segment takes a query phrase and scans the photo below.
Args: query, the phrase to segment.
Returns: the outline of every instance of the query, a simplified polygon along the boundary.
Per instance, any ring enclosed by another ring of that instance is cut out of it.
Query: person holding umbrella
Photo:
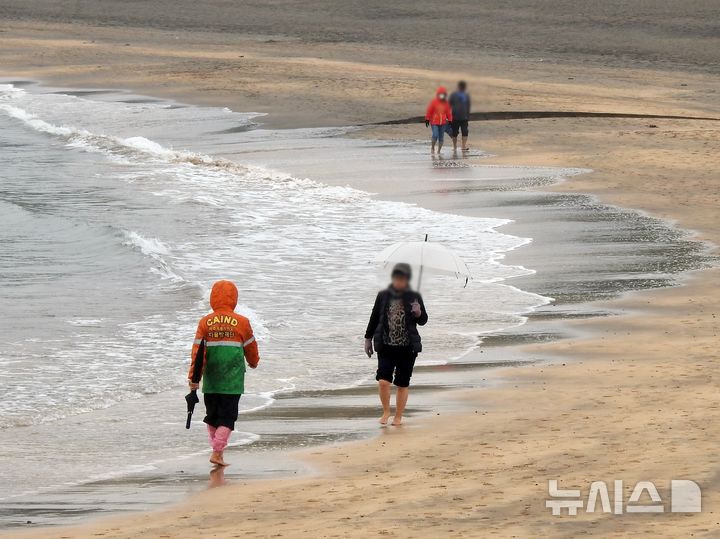
[[[225,280],[214,283],[210,297],[210,304],[213,312],[201,319],[198,326],[192,351],[192,359],[188,379],[191,394],[199,388],[199,382],[202,378],[204,402],[206,407],[205,421],[212,450],[210,462],[219,466],[226,466],[223,453],[237,420],[240,396],[244,393],[245,364],[255,369],[259,362],[259,353],[251,325],[248,319],[234,311],[238,298],[237,288],[232,282]],[[188,414],[193,413],[189,407]]]
[[[423,350],[417,326],[427,324],[428,317],[421,295],[410,288],[412,272],[410,265],[405,263],[398,263],[393,268],[391,275],[391,284],[377,294],[365,335],[365,352],[370,358],[376,350],[378,357],[378,365],[376,376],[383,413],[380,421],[381,425],[387,425],[391,413],[390,406],[392,383],[397,387],[395,413],[392,425],[399,426],[408,400],[410,380],[417,355]]]

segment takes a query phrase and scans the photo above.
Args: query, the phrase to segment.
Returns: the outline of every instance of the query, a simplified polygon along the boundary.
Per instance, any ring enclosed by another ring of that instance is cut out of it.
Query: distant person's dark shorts
[[[378,367],[376,375],[376,380],[385,380],[399,387],[408,387],[417,355],[410,346],[389,346],[387,345],[383,347],[382,352],[378,352]]]
[[[459,120],[451,122],[452,132],[452,137],[456,138],[461,131],[463,137],[467,137],[469,133],[469,125],[468,120]]]
[[[238,415],[239,402],[241,394],[229,394],[209,393],[203,395],[206,409],[206,415],[203,421],[207,424],[216,427],[224,426],[233,431]]]

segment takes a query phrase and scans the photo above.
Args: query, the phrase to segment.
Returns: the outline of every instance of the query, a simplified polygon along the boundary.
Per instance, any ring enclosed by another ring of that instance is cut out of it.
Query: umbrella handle
[[[193,410],[188,410],[185,428],[190,429],[191,422],[193,413]],[[195,397],[194,399],[196,403],[200,401],[197,397],[197,392],[196,390],[192,390],[190,394],[188,396],[192,395]],[[194,410],[194,403],[192,407]]]
[[[421,257],[419,273],[418,278],[417,291],[419,292],[421,287],[423,272],[423,257],[424,251],[421,247]],[[425,238],[424,241],[428,243],[428,234],[425,234]]]

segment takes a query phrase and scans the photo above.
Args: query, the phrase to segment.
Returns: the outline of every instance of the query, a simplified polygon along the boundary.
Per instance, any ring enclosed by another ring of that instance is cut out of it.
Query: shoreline
[[[617,316],[563,322],[583,336],[525,348],[526,353],[564,357],[569,364],[542,364],[512,371],[499,388],[473,392],[462,397],[487,412],[456,416],[450,426],[436,417],[407,428],[403,438],[389,434],[354,445],[319,449],[308,460],[326,471],[324,476],[230,487],[243,490],[241,499],[273,500],[254,513],[246,528],[262,534],[270,522],[293,536],[311,535],[328,515],[311,500],[332,500],[337,520],[328,524],[323,533],[345,533],[351,524],[360,536],[369,515],[391,533],[399,533],[400,526],[420,536],[428,525],[442,534],[469,534],[480,525],[489,535],[549,531],[570,537],[581,533],[606,534],[633,529],[633,533],[663,536],[672,521],[672,536],[711,528],[717,493],[712,487],[713,446],[717,434],[712,426],[720,413],[712,382],[712,366],[716,312],[720,272],[715,268],[693,272],[679,287],[633,292],[597,306],[624,313]],[[650,155],[635,163],[609,133],[623,133],[628,148],[650,150],[653,157],[666,150],[646,142],[656,134],[640,120],[617,123],[609,119],[594,125],[568,120],[575,141],[555,128],[552,147],[545,145],[547,127],[538,120],[523,122],[524,132],[512,125],[483,126],[478,145],[497,155],[489,159],[493,163],[584,166],[594,159],[604,163],[587,176],[573,177],[550,191],[589,192],[620,207],[635,207],[698,232],[698,238],[717,244],[719,235],[713,209],[717,191],[712,169],[713,140],[677,121],[663,122],[657,133],[664,137],[693,135],[685,147],[707,147],[702,164],[679,158],[677,167],[667,164],[679,155],[663,156],[661,164],[639,173],[631,167],[647,164]],[[618,521],[600,513],[560,522],[551,518],[542,504],[547,495],[544,479],[561,478],[561,484],[585,487],[589,475],[610,479],[620,472],[630,485],[634,480],[663,479],[670,472],[698,480],[705,487],[707,514]],[[192,532],[172,522],[192,503],[202,503],[203,511],[192,509],[186,523],[206,522],[200,512],[213,515],[213,530],[225,537],[233,532],[231,513],[249,514],[250,510],[214,492],[207,492],[180,506],[154,514],[119,518],[63,530],[81,537],[101,530],[119,537],[139,532],[160,535],[168,531],[182,537]],[[359,499],[351,489],[372,489],[377,475],[368,478],[362,469],[383,469],[393,484],[407,487],[420,476],[427,484],[397,505],[383,492],[374,500]],[[697,188],[695,177],[672,186],[653,186],[646,178],[668,178],[683,166],[694,173],[705,166],[704,180],[709,189]],[[626,425],[606,422],[604,412],[591,407],[592,402],[617,414],[634,406],[643,411],[623,415]],[[307,516],[305,524],[276,517],[279,507],[301,507]],[[455,500],[442,513],[423,504],[439,493]],[[649,397],[660,388],[667,390],[661,413],[653,412]],[[437,464],[427,439],[446,448],[447,465]],[[416,468],[403,463],[395,469],[388,464],[408,453],[417,455]],[[602,148],[624,156],[616,164],[602,158]],[[59,536],[59,530],[31,530],[35,537]],[[675,337],[676,342],[657,334],[651,320]],[[564,433],[562,449],[553,449],[554,432]],[[518,394],[537,409],[517,408]],[[558,463],[563,457],[582,466],[570,469]],[[424,132],[418,127],[408,127],[402,137]],[[627,183],[626,177],[643,180],[642,186]],[[461,480],[479,481],[477,490]],[[421,506],[422,521],[412,521]],[[588,161],[583,148],[594,148]],[[408,517],[397,518],[397,511],[407,511]],[[483,462],[471,460],[477,450]],[[492,502],[493,491],[504,500]],[[588,139],[600,144],[598,149],[587,143]],[[555,391],[557,398],[547,398],[548,391]],[[598,386],[587,383],[591,374]],[[335,493],[327,495],[328,481]],[[621,451],[627,460],[616,458]]]
[[[123,467],[110,473],[91,474],[88,478],[80,477],[74,488],[56,488],[42,494],[37,502],[27,494],[3,501],[6,505],[2,516],[9,526],[19,526],[26,520],[12,517],[23,515],[23,508],[33,517],[33,525],[60,525],[66,517],[72,520],[74,515],[100,514],[143,507],[143,499],[151,509],[160,503],[161,496],[166,495],[171,500],[178,498],[185,489],[197,490],[199,482],[196,469],[206,467],[203,456],[190,458],[188,463],[179,463],[183,476],[178,476],[178,471],[170,465],[179,459],[165,459],[157,462],[129,463]],[[287,391],[286,396],[308,401],[304,404],[287,404],[283,407],[280,402],[272,411],[258,411],[242,416],[249,419],[253,426],[248,426],[247,421],[242,422],[243,428],[256,432],[255,428],[265,420],[274,419],[281,425],[276,433],[264,427],[262,442],[253,444],[251,450],[259,446],[261,450],[272,450],[285,446],[294,447],[300,445],[332,442],[337,440],[371,436],[376,432],[374,388],[368,388],[367,384],[361,389],[364,412],[357,412],[357,403],[352,403],[348,396],[356,392],[352,389],[333,391]],[[467,386],[468,382],[458,382],[457,377],[443,372],[436,380],[423,375],[424,371],[440,372],[446,362],[430,368],[421,364],[416,373],[423,384],[417,388],[411,416],[435,408],[440,400],[435,394],[457,385]],[[260,462],[264,457],[274,461],[275,457],[258,455],[254,450],[252,455],[242,451],[243,463],[241,478],[273,476],[277,474],[274,463],[269,471]],[[283,423],[289,417],[306,420],[322,418],[337,423],[345,421],[345,425],[330,425],[328,432],[296,432]],[[89,97],[92,101],[94,95],[91,91],[79,89],[66,89],[38,84],[36,88],[27,81],[22,85],[31,95],[53,95],[61,93],[82,97],[90,93]],[[132,405],[120,403],[113,406],[120,411],[104,410],[91,411],[93,420],[104,423],[117,421],[118,417],[132,416]],[[157,493],[144,494],[138,490],[132,504],[117,503],[121,492],[151,482],[158,483]],[[102,96],[103,102],[154,102],[153,98],[131,94],[121,90],[117,95],[107,93]],[[75,422],[71,416],[54,423],[54,430],[64,431]],[[324,393],[322,408],[318,408],[318,397],[314,406],[303,394]],[[390,149],[390,158],[402,160],[403,166],[407,166],[406,157],[402,149]],[[148,406],[158,406],[163,409],[161,394],[150,396]],[[294,474],[299,465],[283,464],[282,475]],[[159,109],[183,107],[179,102],[160,102]],[[68,128],[75,130],[92,129],[87,125],[69,123]],[[348,149],[365,147],[348,139]],[[494,231],[498,224],[508,223],[507,219],[501,219],[487,229]],[[456,370],[472,369],[468,366],[455,363],[452,368]],[[51,130],[66,129],[65,124],[47,124],[53,126]],[[32,436],[37,437],[44,431],[40,429],[31,428]],[[522,324],[518,321],[502,327],[512,329]],[[193,147],[181,148],[178,155],[186,156],[183,150],[191,151]],[[108,490],[115,487],[118,491],[114,497],[109,495]],[[280,434],[287,435],[288,441],[278,442]],[[493,257],[498,266],[502,266],[499,254]],[[214,154],[206,160],[223,159]],[[109,499],[106,507],[101,506],[102,499]],[[42,503],[43,510],[35,509],[36,503]],[[306,146],[301,133],[299,145]],[[479,365],[474,370],[485,369],[487,365]],[[113,137],[109,131],[101,137]],[[240,157],[238,167],[246,162]],[[156,140],[148,140],[147,144],[154,145]],[[525,243],[525,239],[515,238],[518,242]],[[172,492],[173,485],[180,492]],[[419,161],[425,162],[424,153]],[[463,354],[475,347],[476,343]],[[96,499],[91,503],[94,494]]]
[[[296,466],[305,466],[301,463],[308,463],[308,455],[316,455],[327,451],[333,446],[329,445],[323,444],[310,449],[295,449],[290,451],[290,453],[284,453],[283,458],[287,458],[289,462],[294,462],[285,474],[281,476],[280,480],[296,480],[287,475]],[[506,372],[506,368],[501,366],[495,369],[490,369],[486,376],[494,381],[490,385],[490,387],[497,386],[501,388],[513,383],[516,375],[516,370]],[[110,520],[132,518],[121,514],[107,516],[92,516],[87,520],[80,523],[79,529],[83,529],[86,526],[109,523]],[[450,394],[446,394],[446,398],[464,400],[473,395],[473,393],[480,391],[492,391],[492,389],[479,387],[472,390],[452,389]],[[520,363],[527,368],[547,368],[552,366],[561,359],[548,359],[547,357],[539,361],[521,361]],[[186,503],[190,503],[194,498],[203,494],[195,492],[187,502],[183,501],[177,501],[168,508],[163,505],[158,509],[152,509],[153,513],[160,512],[180,510]],[[309,462],[315,462],[315,471],[306,470],[306,473],[300,479],[308,479],[308,477],[324,477],[322,474],[323,464],[316,462],[316,458],[311,458]],[[535,347],[529,347],[526,345],[519,344],[510,346],[517,349],[519,354],[524,355],[531,355]],[[427,409],[426,409],[418,424],[413,425],[409,428],[424,428],[425,423],[433,418]],[[469,409],[466,404],[449,409],[450,413],[462,416],[467,414]],[[538,187],[544,191],[572,180],[573,176],[569,176],[560,182],[547,185],[542,185]],[[362,440],[353,442],[343,442],[341,446],[348,451],[353,451],[353,444],[361,445],[369,440]],[[33,527],[32,533],[42,533],[46,531],[51,534],[57,529],[65,530],[64,526],[60,528],[51,527],[49,528],[41,528]],[[508,253],[508,256],[512,257],[523,258],[523,251],[528,245],[522,245],[522,249],[517,249]],[[560,320],[556,320],[554,324],[564,326],[573,321],[563,318]],[[11,528],[3,531],[4,533],[11,534],[19,532],[22,533],[21,528]],[[500,331],[499,334],[508,333],[513,334],[512,328],[508,328],[508,330]],[[267,479],[253,479],[251,483],[263,482],[268,481]],[[502,227],[512,226],[514,221],[502,225]],[[527,313],[531,320],[536,311]],[[626,298],[627,293],[622,293],[621,300]],[[379,436],[371,436],[370,441],[377,439]],[[366,136],[367,133],[360,132],[360,136]],[[597,301],[593,301],[592,304],[597,307]],[[707,244],[705,250],[712,249]],[[488,158],[483,157],[480,161],[484,161]],[[473,355],[472,349],[468,354]],[[615,302],[613,301],[609,303],[610,306]],[[497,332],[493,332],[497,338]],[[479,398],[476,394],[474,398]],[[132,477],[127,478],[132,481]],[[322,475],[317,476],[318,472]],[[692,276],[686,279],[692,279]],[[681,283],[676,286],[682,286]],[[477,355],[477,349],[474,353]],[[271,478],[270,481],[276,481]],[[679,274],[682,278],[683,274]]]
[[[24,507],[33,516],[34,526],[64,524],[63,520],[72,519],[74,514],[93,516],[92,504],[98,514],[142,508],[145,502],[150,510],[160,504],[163,495],[168,497],[168,503],[182,496],[185,490],[196,491],[199,487],[197,468],[203,468],[205,453],[187,459],[183,457],[132,465],[110,472],[79,479],[76,485],[67,485],[63,488],[49,488],[40,496],[45,510],[34,513],[34,501],[28,501],[30,492],[2,500],[7,504],[3,517],[12,527],[21,527],[22,519],[10,524],[12,515],[22,516]],[[281,471],[266,470],[260,461],[264,458],[275,461],[276,456],[258,455],[259,450],[270,450],[277,454],[278,446],[292,448],[306,444],[304,436],[313,440],[310,444],[331,443],[338,440],[370,437],[376,433],[374,388],[365,383],[357,392],[354,387],[330,391],[295,390],[283,392],[288,400],[267,411],[243,410],[243,428],[253,430],[263,420],[273,419],[282,424],[288,417],[314,419],[321,417],[337,423],[347,419],[345,426],[335,425],[329,432],[314,434],[288,430],[288,425],[280,426],[277,432],[265,428],[262,442],[252,444],[248,452],[242,451],[242,478],[262,478],[275,475],[292,476],[301,468],[300,464],[284,463]],[[486,361],[479,365],[458,361],[478,347],[476,342],[459,355],[432,365],[421,364],[415,371],[422,385],[417,386],[410,416],[437,410],[441,393],[453,388],[471,385],[469,381],[459,382],[458,376],[443,372],[449,360],[453,362],[451,368],[455,371],[467,371],[484,370],[492,366]],[[108,495],[108,488],[117,487],[118,495],[133,486],[156,481],[160,487],[143,495],[139,490],[132,505],[120,503]],[[34,83],[27,81],[22,86],[35,95],[53,95],[63,92],[73,96],[94,96],[91,90],[66,89]],[[95,421],[108,422],[133,413],[131,405],[119,403],[113,406],[126,411],[115,412],[96,410],[92,414]],[[103,95],[103,100],[127,99],[133,102],[151,102],[154,98],[119,91],[116,96],[109,94]],[[508,331],[512,335],[524,322],[518,321],[489,332]],[[306,396],[314,393],[325,394],[321,408],[311,403]],[[363,412],[359,412],[349,395],[362,393]],[[64,431],[73,420],[71,416],[55,423],[55,430]],[[184,476],[179,477],[177,470],[170,466],[177,460],[190,461],[181,465]],[[150,397],[150,406],[157,406],[163,393]],[[502,267],[501,254],[494,256],[494,262]],[[307,404],[291,404],[293,399],[307,400]],[[502,219],[491,230],[508,223],[508,219]],[[274,441],[282,434],[286,434],[289,441]],[[68,507],[53,511],[52,507],[61,503]],[[99,501],[109,497],[108,505],[102,508]],[[175,102],[166,102],[169,107],[185,106]],[[89,503],[94,494],[97,501]],[[513,285],[503,285],[518,290]],[[518,248],[527,245],[526,240]],[[407,158],[403,156],[403,167]]]

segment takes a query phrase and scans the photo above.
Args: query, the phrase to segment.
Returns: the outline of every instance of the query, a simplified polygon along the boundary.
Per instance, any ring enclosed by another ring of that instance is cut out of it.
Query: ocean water
[[[220,108],[194,107],[109,91],[79,92],[7,84],[0,86],[0,331],[2,341],[0,379],[7,397],[0,414],[0,473],[5,480],[4,498],[61,487],[113,473],[127,473],[202,449],[205,440],[198,420],[190,436],[184,431],[184,383],[196,322],[208,309],[209,290],[216,279],[232,279],[239,287],[239,311],[250,318],[260,344],[262,366],[248,375],[248,392],[240,404],[243,412],[271,405],[277,392],[349,387],[371,379],[374,369],[362,352],[362,337],[375,293],[387,281],[372,259],[387,244],[428,235],[460,253],[475,277],[468,286],[449,277],[427,277],[422,287],[432,322],[422,331],[425,347],[420,363],[450,362],[477,344],[483,334],[523,323],[525,314],[549,299],[512,287],[512,278],[532,273],[531,269],[503,264],[503,255],[531,241],[496,230],[509,220],[452,215],[375,197],[370,193],[287,173],[287,164],[302,154],[303,143],[354,158],[347,178],[363,176],[363,162],[401,164],[410,171],[427,166],[426,148],[408,143],[378,145],[341,136],[346,130],[265,131],[257,128],[257,115]],[[258,435],[239,431],[235,444],[253,443]],[[16,465],[20,459],[40,472],[30,477]]]

